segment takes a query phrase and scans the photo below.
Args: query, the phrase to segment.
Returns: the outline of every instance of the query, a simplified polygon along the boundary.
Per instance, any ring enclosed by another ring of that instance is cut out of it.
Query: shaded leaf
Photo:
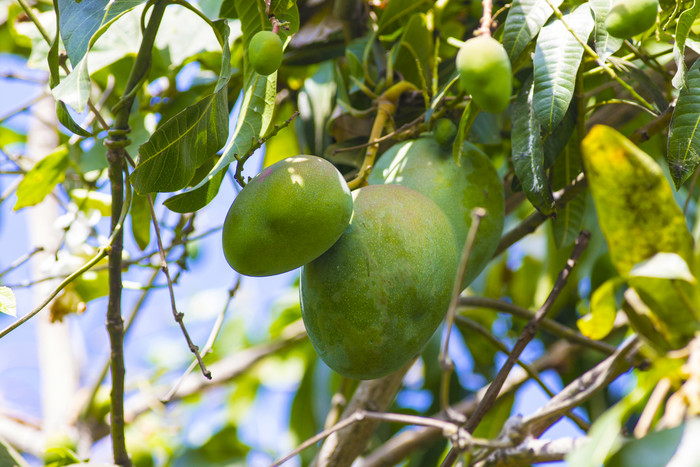
[[[66,77],[56,86],[52,89],[52,93],[55,99],[64,103],[79,112],[84,110],[89,97],[91,85],[87,67],[87,57],[84,57]]]
[[[11,316],[16,316],[16,299],[14,294],[11,288],[3,286],[0,286],[0,313],[7,314]]]
[[[675,40],[673,46],[673,55],[677,66],[677,70],[672,80],[673,86],[677,89],[681,89],[686,85],[685,44],[694,22],[700,13],[700,1],[695,0],[692,7],[685,10],[679,15],[675,33]]]
[[[621,278],[617,277],[609,280],[604,283],[594,291],[591,297],[590,308],[590,313],[577,320],[577,326],[582,334],[592,339],[599,340],[605,338],[613,329],[618,308],[615,295],[617,288],[625,281]]]
[[[594,13],[595,19],[595,32],[594,36],[595,44],[595,49],[600,58],[604,62],[622,46],[624,40],[619,38],[614,37],[609,34],[605,26],[605,21],[609,11],[613,4],[613,0],[590,0],[589,4]]]
[[[36,205],[42,201],[54,188],[57,184],[62,182],[65,178],[65,173],[69,166],[69,156],[67,146],[60,146],[55,152],[43,158],[28,172],[24,176],[17,189],[16,195],[17,201],[14,207],[15,211],[24,207]]]
[[[670,126],[667,156],[670,172],[677,190],[690,177],[700,164],[700,58],[692,66],[686,75],[686,85],[681,88]]]
[[[540,31],[542,27],[553,13],[553,10],[546,0],[514,0],[506,18],[502,43],[511,61],[514,62],[527,46],[527,45]],[[552,5],[559,7],[563,0],[552,0]]]
[[[25,461],[22,457],[4,438],[0,438],[0,465],[6,466],[19,467],[28,467],[31,465]]]
[[[226,21],[222,20],[214,23],[219,30],[223,51],[221,71],[214,93],[187,108],[166,122],[155,131],[149,140],[140,147],[137,165],[131,176],[131,181],[135,189],[141,194],[153,192],[169,192],[184,188],[195,174],[196,169],[200,166],[223,146],[228,136],[228,111],[227,84],[231,74],[230,61],[230,52],[228,46],[229,27]]]
[[[607,240],[612,262],[623,277],[627,276],[635,265],[661,252],[676,253],[690,265],[692,259],[693,241],[680,208],[676,203],[671,189],[659,166],[652,158],[617,131],[607,126],[595,125],[582,142],[582,159],[597,211],[600,227]]]
[[[169,209],[177,213],[195,212],[208,204],[214,199],[218,192],[226,172],[227,166],[211,177],[208,181],[197,188],[171,197],[164,201],[164,205]]]
[[[388,26],[404,17],[416,12],[425,10],[432,4],[432,0],[390,0],[387,6],[381,15],[378,22],[377,29],[378,33],[382,32]]]
[[[523,86],[518,94],[512,108],[512,131],[511,136],[513,165],[515,172],[528,199],[539,211],[546,215],[551,214],[554,210],[554,201],[550,185],[544,167],[544,148],[541,133],[540,123],[536,117],[532,102],[534,86],[530,78]]]
[[[643,465],[646,467],[662,467],[667,466],[673,457],[675,452],[678,447],[684,432],[684,424],[677,427],[650,433],[639,439],[633,439],[625,443],[606,463],[606,467],[630,467]],[[676,464],[691,466],[693,462]],[[694,447],[694,454],[697,455],[697,444]],[[700,435],[696,428],[696,436]],[[697,437],[694,442],[697,443]]]
[[[417,87],[428,91],[430,81],[430,73],[432,69],[431,63],[433,46],[432,35],[428,28],[427,18],[425,14],[419,13],[411,16],[404,27],[404,31],[399,42],[395,46],[393,55],[394,65],[394,69],[402,74],[404,79],[412,83]]]
[[[582,229],[587,202],[587,195],[581,192],[557,211],[557,217],[552,220],[552,229],[555,246],[559,249],[572,245]],[[565,187],[578,176],[582,169],[580,155],[578,148],[578,141],[572,141],[556,161],[552,169],[553,189],[558,190]]]
[[[545,130],[550,131],[559,124],[566,112],[573,96],[576,74],[579,67],[584,49],[582,44],[569,32],[563,22],[554,18],[540,31],[535,50],[534,61],[534,106],[537,117]],[[581,41],[586,42],[594,26],[594,21],[588,4],[583,4],[570,13],[564,15],[564,20],[573,30]]]

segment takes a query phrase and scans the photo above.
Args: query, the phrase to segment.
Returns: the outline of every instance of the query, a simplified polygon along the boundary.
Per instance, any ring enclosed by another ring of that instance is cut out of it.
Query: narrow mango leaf
[[[0,313],[7,314],[14,317],[16,316],[16,299],[14,294],[11,288],[3,286],[0,286]]]
[[[24,176],[17,189],[16,195],[17,201],[14,207],[15,211],[28,206],[33,206],[41,202],[54,188],[57,184],[62,182],[65,178],[65,173],[69,166],[69,154],[66,146],[60,146],[55,152],[43,158],[28,172]]]
[[[680,348],[686,345],[700,327],[700,315],[696,307],[699,302],[698,297],[697,282],[684,259],[674,253],[658,253],[651,258],[634,266],[629,274],[628,282],[635,290],[657,319],[661,321],[668,331],[666,339],[673,348]]]
[[[595,19],[595,33],[594,37],[595,43],[595,49],[600,58],[604,62],[622,46],[624,40],[619,38],[614,37],[609,34],[605,26],[605,21],[609,11],[613,4],[613,0],[590,0],[589,4],[594,13]]]
[[[534,106],[537,117],[546,131],[552,131],[564,117],[573,96],[577,71],[581,62],[584,49],[579,40],[585,43],[594,27],[594,23],[589,4],[583,4],[564,16],[565,21],[572,29],[576,37],[569,32],[563,22],[553,17],[541,30],[536,45],[534,59]]]
[[[132,196],[130,211],[131,219],[131,230],[134,238],[140,250],[144,251],[150,242],[151,215],[150,206],[147,195],[140,195],[136,193]]]
[[[171,192],[185,187],[194,175],[196,169],[200,166],[225,144],[228,134],[228,113],[227,84],[231,75],[230,58],[230,50],[228,46],[229,28],[225,19],[214,23],[218,30],[218,35],[221,39],[222,52],[222,64],[217,85],[213,93],[184,110],[166,122],[155,131],[149,140],[140,147],[137,165],[131,176],[131,182],[138,193],[143,194],[153,192]]]
[[[424,11],[428,9],[433,2],[430,0],[390,0],[380,17],[377,27],[377,32],[379,33],[383,32],[385,28],[404,17],[414,13]]]
[[[692,259],[693,241],[680,208],[676,203],[671,188],[658,165],[652,158],[617,131],[607,126],[595,125],[582,142],[582,159],[597,211],[600,227],[607,240],[612,261],[621,276],[626,277],[635,265],[650,258],[659,252],[676,253],[690,265]]]
[[[66,48],[67,55],[74,67],[80,62],[87,53],[93,40],[93,36],[103,27],[111,24],[122,15],[128,11],[145,2],[145,0],[93,0],[85,2],[77,2],[73,0],[57,0],[56,4],[60,13],[59,26],[62,40]]]
[[[700,0],[695,0],[692,7],[682,12],[679,16],[676,28],[675,39],[673,47],[673,55],[677,66],[677,70],[671,82],[675,88],[681,90],[686,84],[685,49],[686,41],[691,31],[693,24],[700,13]]]
[[[671,175],[677,190],[691,176],[700,164],[700,58],[691,67],[686,76],[686,85],[681,88],[671,122],[668,144],[667,158]]]
[[[432,34],[428,28],[428,24],[426,14],[418,13],[410,16],[400,40],[394,48],[393,58],[394,64],[394,69],[402,74],[404,79],[412,83],[421,89],[429,90],[430,77],[433,45]]]
[[[660,354],[664,354],[670,350],[678,347],[670,343],[673,339],[672,333],[664,323],[656,315],[633,287],[629,287],[624,294],[624,300],[622,304],[622,309],[627,317],[631,327],[640,338],[650,347],[654,349]]]
[[[464,109],[460,121],[457,134],[453,143],[452,149],[454,161],[459,165],[462,153],[463,144],[468,135],[473,124],[480,111],[479,107],[471,100]]]
[[[555,246],[559,249],[572,245],[582,229],[587,203],[587,197],[586,193],[580,193],[557,211],[557,217],[552,220],[552,229]],[[578,150],[578,141],[574,141],[565,148],[562,154],[556,161],[552,169],[553,189],[558,190],[563,188],[576,178],[582,169],[580,154]]]
[[[512,159],[515,172],[528,199],[539,211],[546,215],[551,214],[554,210],[554,201],[551,188],[544,167],[544,148],[541,133],[540,121],[536,118],[532,103],[534,85],[529,78],[524,84],[514,102],[512,112],[512,130],[511,134],[512,154]]]
[[[170,198],[164,203],[168,208],[177,212],[190,212],[198,209],[209,203],[216,195],[222,179],[224,170],[239,157],[245,156],[261,136],[265,134],[272,120],[276,91],[276,72],[266,77],[258,74],[253,70],[246,54],[244,58],[245,78],[243,88],[243,101],[233,137],[224,150],[223,155],[209,173],[196,186]],[[266,6],[264,0],[237,0],[235,4],[237,12],[241,20],[243,42],[245,51],[252,36],[259,31],[268,28],[269,22],[265,13]],[[299,27],[298,11],[295,3],[284,0],[272,0],[270,11],[278,20],[288,22],[289,30],[281,29],[280,33],[284,39],[288,39]]]
[[[511,61],[514,62],[525,49],[530,41],[538,34],[553,12],[551,7],[546,0],[514,0],[506,18],[503,36],[503,45]],[[552,0],[551,4],[557,7],[561,6],[562,0]]]
[[[24,460],[20,454],[16,451],[14,447],[10,444],[3,438],[0,438],[0,465],[6,466],[19,467],[30,467],[30,464]]]
[[[605,282],[592,293],[590,305],[590,313],[582,317],[577,320],[577,326],[582,334],[592,339],[600,340],[606,337],[613,329],[618,308],[615,296],[616,291],[624,281],[621,277],[616,277]]]

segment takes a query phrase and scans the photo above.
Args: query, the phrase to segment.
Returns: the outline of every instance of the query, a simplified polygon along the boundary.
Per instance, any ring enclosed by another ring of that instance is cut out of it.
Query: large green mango
[[[281,273],[297,268],[314,259],[331,247],[347,227],[352,211],[352,195],[343,177],[331,163],[318,157],[301,155],[285,159],[265,169],[247,184],[236,197],[225,219],[222,236],[224,254],[231,267],[242,274],[250,276],[267,276]]]
[[[482,270],[493,256],[501,236],[505,217],[504,194],[501,181],[489,158],[475,146],[468,142],[464,143],[459,166],[455,163],[451,150],[444,149],[430,136],[423,137],[398,143],[385,152],[377,162],[369,178],[369,184],[391,183],[406,186],[422,193],[434,201],[446,214],[454,230],[458,251],[462,252],[472,221],[471,213],[476,206],[486,209],[486,215],[481,221],[464,278],[463,287],[471,283]]]
[[[322,360],[338,373],[350,378],[369,379],[379,378],[398,369],[419,353],[436,329],[447,311],[457,267],[457,252],[451,227],[445,215],[433,201],[416,191],[397,185],[365,186],[353,192],[354,208],[350,223],[340,239],[325,253],[302,268],[300,289],[302,316],[311,342]]]

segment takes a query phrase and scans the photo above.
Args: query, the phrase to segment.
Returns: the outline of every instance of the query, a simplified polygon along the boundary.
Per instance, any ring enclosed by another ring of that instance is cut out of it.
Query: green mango
[[[223,226],[222,241],[225,257],[232,268],[241,274],[252,276],[266,276],[278,274],[297,268],[319,256],[333,245],[347,227],[352,211],[352,197],[346,182],[336,168],[329,162],[319,157],[301,155],[282,160],[266,168],[248,183],[237,196],[228,212]]]
[[[349,378],[372,379],[381,377],[396,371],[418,354],[442,321],[448,308],[457,267],[457,252],[451,227],[445,215],[435,203],[420,193],[399,185],[365,186],[353,192],[354,208],[350,223],[340,239],[325,253],[302,268],[300,290],[302,317],[311,342],[321,359],[336,372]]]
[[[618,0],[613,5],[606,18],[605,25],[607,32],[612,36],[625,39],[631,38],[646,31],[655,24],[659,5],[658,0]]]
[[[262,75],[268,75],[273,73],[278,70],[281,64],[283,56],[283,43],[279,36],[271,31],[258,31],[251,39],[248,48],[248,55],[250,63],[256,72]]]
[[[501,181],[489,158],[475,146],[467,142],[463,145],[460,157],[460,166],[455,161],[450,150],[443,149],[431,135],[398,143],[385,152],[378,160],[368,179],[370,184],[383,184],[388,183],[406,186],[422,193],[435,202],[446,214],[454,231],[458,251],[462,252],[472,221],[471,211],[478,206],[486,209],[486,215],[481,221],[462,284],[464,288],[470,284],[485,267],[492,257],[497,247],[503,228],[505,213],[504,193]]]
[[[456,57],[456,67],[460,75],[463,89],[471,95],[474,102],[487,111],[493,113],[500,113],[504,111],[509,103],[512,91],[512,71],[509,57],[502,45],[496,40],[489,36],[481,35],[467,40],[460,49]]]

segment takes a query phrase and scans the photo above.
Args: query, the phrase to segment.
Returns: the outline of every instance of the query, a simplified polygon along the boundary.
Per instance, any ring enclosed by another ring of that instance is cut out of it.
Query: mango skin
[[[268,75],[273,73],[278,70],[281,64],[283,56],[283,45],[282,41],[278,35],[270,31],[258,31],[251,39],[248,48],[248,54],[250,62],[255,71],[262,75]]]
[[[509,103],[512,91],[512,71],[509,57],[502,45],[496,40],[489,36],[482,35],[467,40],[460,49],[456,57],[456,67],[459,72],[463,89],[471,95],[474,102],[487,111],[493,113],[501,113],[506,109]]]
[[[454,231],[457,250],[461,255],[472,221],[471,213],[476,206],[486,209],[486,215],[481,221],[462,284],[463,288],[467,287],[485,267],[492,257],[500,240],[505,218],[505,204],[502,183],[489,158],[475,146],[468,142],[464,143],[459,166],[454,160],[451,149],[445,150],[428,134],[419,138],[398,143],[385,152],[378,160],[368,180],[371,185],[375,184],[390,183],[406,186],[422,193],[435,202],[446,214]]]
[[[266,168],[248,183],[237,196],[229,210],[223,226],[222,241],[225,256],[230,266],[241,274],[251,276],[266,276],[278,274],[300,267],[319,256],[333,245],[347,227],[352,211],[352,197],[346,182],[338,171],[330,162],[315,156],[300,155],[282,160]]]
[[[618,0],[611,8],[606,18],[605,25],[607,32],[612,36],[624,39],[628,39],[633,37],[646,31],[655,24],[659,5],[658,0]]]
[[[365,186],[353,192],[354,208],[352,219],[343,235],[327,252],[302,268],[300,290],[302,317],[311,342],[321,359],[331,368],[346,378],[375,379],[396,371],[419,353],[443,319],[450,301],[457,264],[457,254],[449,221],[434,202],[414,190],[398,185]]]

